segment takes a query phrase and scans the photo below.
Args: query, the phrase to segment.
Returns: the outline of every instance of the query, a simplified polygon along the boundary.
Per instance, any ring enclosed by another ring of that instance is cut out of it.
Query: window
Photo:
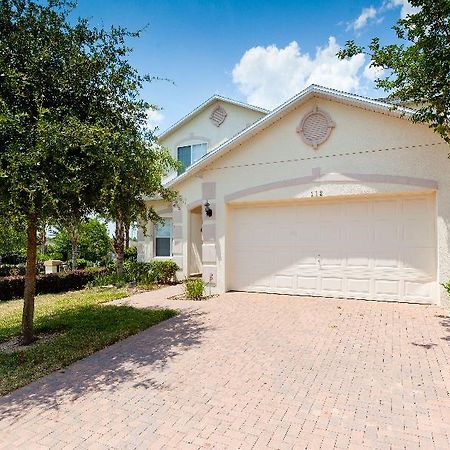
[[[163,223],[159,222],[155,225],[155,256],[160,257],[170,257],[172,252],[172,219],[164,219]]]
[[[177,155],[178,161],[182,162],[182,167],[178,171],[178,176],[182,173],[191,165],[203,157],[206,153],[207,147],[207,143],[197,144],[189,145],[178,147],[177,151]]]

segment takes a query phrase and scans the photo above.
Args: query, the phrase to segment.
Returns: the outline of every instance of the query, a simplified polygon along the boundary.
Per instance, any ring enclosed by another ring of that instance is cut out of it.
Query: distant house
[[[148,236],[138,235],[138,258],[143,261],[159,258],[171,258],[179,264],[181,277],[199,273],[218,293],[231,290],[444,304],[448,299],[439,284],[450,279],[449,237],[450,207],[449,146],[427,126],[407,121],[413,110],[404,107],[394,110],[385,102],[313,85],[271,112],[217,96],[211,98],[162,134],[159,139],[183,164],[183,169],[167,178],[167,185],[180,192],[183,201],[176,208],[158,201],[151,202],[165,219],[164,225],[148,224]]]

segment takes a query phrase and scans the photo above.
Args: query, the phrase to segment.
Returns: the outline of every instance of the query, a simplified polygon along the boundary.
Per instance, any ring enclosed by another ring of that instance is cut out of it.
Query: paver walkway
[[[58,372],[0,399],[0,448],[107,448],[116,449],[141,448],[316,449],[416,449],[450,449],[450,321],[441,307],[237,293],[229,293],[205,302],[185,302],[162,299],[152,293],[135,296],[130,302],[140,306],[168,305],[181,309],[180,315],[74,364],[62,372]]]

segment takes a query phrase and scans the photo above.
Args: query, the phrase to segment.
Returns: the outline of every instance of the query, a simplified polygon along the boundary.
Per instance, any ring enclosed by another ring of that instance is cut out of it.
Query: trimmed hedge
[[[91,270],[88,271],[82,270],[73,271],[65,273],[41,275],[37,277],[36,286],[36,294],[56,293],[82,289],[98,275],[105,272],[105,269]],[[0,278],[0,301],[23,297],[25,282],[25,276],[15,276],[13,277],[6,277]]]
[[[24,275],[26,269],[24,264],[20,265],[6,264],[0,264],[0,277],[4,277],[11,276]]]

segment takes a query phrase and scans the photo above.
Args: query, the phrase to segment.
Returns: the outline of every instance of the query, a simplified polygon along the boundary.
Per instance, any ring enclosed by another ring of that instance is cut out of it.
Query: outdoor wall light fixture
[[[209,201],[206,201],[205,206],[204,204],[205,209],[205,213],[207,217],[211,217],[213,212],[212,211],[211,207],[210,209],[210,205]]]

